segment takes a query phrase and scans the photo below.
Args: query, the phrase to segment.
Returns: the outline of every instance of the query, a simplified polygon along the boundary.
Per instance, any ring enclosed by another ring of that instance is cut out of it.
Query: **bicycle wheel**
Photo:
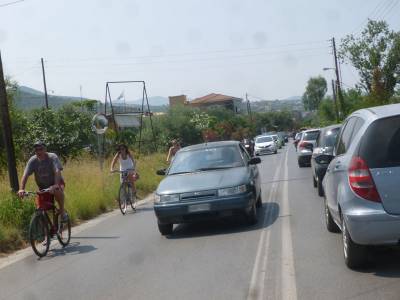
[[[135,193],[134,193],[131,185],[129,185],[128,188],[128,200],[134,212],[136,212],[136,197]]]
[[[50,235],[47,221],[41,213],[35,213],[32,217],[29,228],[29,238],[31,246],[36,255],[40,257],[44,257],[47,253],[49,249],[50,243]]]
[[[128,193],[129,193],[127,184],[121,184],[119,192],[118,203],[119,201],[119,207],[121,211],[121,212],[124,216],[126,214],[127,206]]]
[[[62,222],[62,217],[59,213],[57,217],[58,222],[59,226],[58,224],[57,238],[61,245],[64,247],[68,245],[70,241],[71,235],[71,223],[69,217],[68,217],[67,221]]]

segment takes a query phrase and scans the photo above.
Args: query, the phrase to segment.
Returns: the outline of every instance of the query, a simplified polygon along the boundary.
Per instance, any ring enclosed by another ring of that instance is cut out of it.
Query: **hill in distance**
[[[19,109],[26,110],[30,110],[45,107],[45,96],[43,92],[34,89],[29,87],[23,86],[18,86],[15,102],[15,104]],[[77,102],[81,101],[81,97],[48,95],[48,101],[50,107],[58,109],[65,105],[69,104],[73,102]],[[164,106],[168,105],[168,98],[162,97],[160,96],[148,97],[150,107],[154,111],[161,111],[166,110]],[[142,103],[142,99],[139,99],[132,102],[126,102],[129,104],[140,107]],[[120,106],[124,104],[116,101],[112,103],[116,106]],[[84,100],[89,100],[85,98]]]

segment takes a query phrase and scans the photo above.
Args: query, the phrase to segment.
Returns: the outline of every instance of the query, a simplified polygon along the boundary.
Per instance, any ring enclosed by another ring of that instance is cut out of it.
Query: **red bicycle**
[[[62,220],[59,210],[55,205],[54,195],[49,192],[49,189],[45,189],[37,192],[26,192],[24,196],[36,196],[35,201],[36,209],[31,219],[29,229],[29,238],[31,246],[36,255],[40,257],[46,256],[50,246],[51,240],[55,235],[63,248],[69,244],[71,236],[71,226],[70,219]]]

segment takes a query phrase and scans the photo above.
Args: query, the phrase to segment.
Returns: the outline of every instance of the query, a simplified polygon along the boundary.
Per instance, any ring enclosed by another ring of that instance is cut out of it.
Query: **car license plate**
[[[188,211],[191,212],[196,212],[209,211],[210,209],[210,204],[208,203],[203,204],[191,205],[188,207]]]

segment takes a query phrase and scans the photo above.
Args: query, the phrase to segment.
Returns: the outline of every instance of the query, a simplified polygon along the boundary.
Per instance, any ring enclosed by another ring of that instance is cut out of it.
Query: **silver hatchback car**
[[[348,117],[344,123],[337,140],[334,150],[334,157],[330,163],[323,181],[323,185],[325,192],[325,214],[327,230],[331,232],[342,232],[344,257],[346,265],[351,268],[361,267],[367,260],[367,245],[398,245],[400,241],[400,104],[383,106],[359,110]]]

